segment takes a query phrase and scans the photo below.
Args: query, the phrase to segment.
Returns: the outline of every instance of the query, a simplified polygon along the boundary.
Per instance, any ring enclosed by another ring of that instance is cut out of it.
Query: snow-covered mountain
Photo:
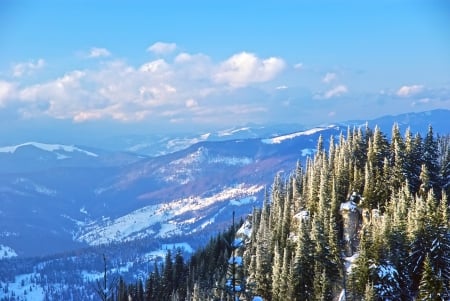
[[[0,160],[1,172],[18,172],[37,171],[59,167],[91,167],[114,166],[118,166],[134,162],[143,158],[143,156],[127,152],[112,152],[98,149],[94,149],[87,147],[80,147],[72,145],[50,144],[35,142],[28,142],[17,145],[0,146]]]
[[[298,132],[286,138],[280,137],[272,141],[262,138],[199,142],[181,151],[154,158],[128,155],[130,162],[113,164],[106,161],[105,157],[114,158],[115,154],[77,147],[32,143],[2,148],[1,154],[8,157],[9,166],[0,173],[0,196],[2,200],[0,226],[0,242],[14,250],[20,256],[47,254],[86,246],[125,241],[149,237],[176,237],[183,235],[210,233],[218,231],[228,224],[233,210],[240,216],[244,216],[255,206],[261,204],[264,188],[270,186],[276,173],[280,171],[290,172],[298,160],[303,160],[313,152],[318,135],[338,135],[342,131],[337,125],[313,130]],[[28,163],[21,168],[24,157]],[[37,162],[32,169],[33,159]]]
[[[103,252],[116,259],[110,270],[132,277],[148,274],[149,262],[162,259],[167,248],[182,246],[187,253],[204,244],[215,233],[230,225],[233,210],[237,218],[246,216],[253,208],[261,205],[265,189],[270,187],[276,174],[280,172],[286,175],[293,171],[298,161],[303,162],[315,152],[318,137],[322,135],[326,144],[330,136],[346,135],[347,127],[364,125],[366,121],[350,121],[341,124],[273,131],[260,127],[259,132],[250,128],[235,128],[211,134],[192,135],[193,139],[172,136],[157,145],[164,155],[152,156],[80,146],[31,142],[0,147],[0,284],[22,294],[24,285],[30,288],[27,293],[30,300],[36,295],[42,296],[45,290],[54,291],[68,277],[82,281],[100,279],[102,266],[95,265]],[[437,134],[448,134],[449,111],[438,111],[387,117],[368,122],[370,126],[380,125],[383,132],[389,137],[393,122],[398,122],[403,131],[408,127],[424,134],[430,123]],[[65,271],[52,276],[54,282],[45,288],[37,285],[35,279],[50,271],[60,270],[62,266],[73,269],[71,276]],[[34,255],[47,256],[41,259],[29,258]],[[64,254],[48,256],[60,252]]]
[[[156,157],[150,157],[124,152],[106,151],[87,147],[31,142],[18,145],[0,147],[0,244],[8,254],[16,254],[20,257],[47,254],[103,244],[146,239],[177,238],[194,235],[205,237],[229,224],[233,209],[238,217],[248,214],[253,207],[261,204],[265,188],[269,188],[277,172],[291,173],[298,161],[302,162],[314,153],[318,138],[321,134],[326,142],[330,136],[337,136],[347,131],[347,126],[364,125],[363,121],[352,121],[343,124],[322,126],[294,131],[269,133],[259,128],[265,136],[255,137],[258,132],[249,128],[237,128],[201,136],[199,140],[188,142],[186,148]],[[433,125],[436,133],[449,134],[444,122],[450,118],[450,111],[439,111],[396,117],[402,127],[411,126],[414,132],[420,126],[424,132],[429,124]],[[389,136],[394,117],[389,116],[384,119],[369,121],[369,125],[381,124],[384,132]]]

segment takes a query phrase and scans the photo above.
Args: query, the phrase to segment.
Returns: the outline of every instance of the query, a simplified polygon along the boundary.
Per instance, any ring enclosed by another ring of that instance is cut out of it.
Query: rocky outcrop
[[[353,255],[357,250],[359,242],[358,235],[362,220],[362,212],[354,200],[354,198],[350,198],[347,202],[341,203],[340,210],[340,214],[342,215],[343,223],[343,234],[344,248],[345,256],[349,257]]]

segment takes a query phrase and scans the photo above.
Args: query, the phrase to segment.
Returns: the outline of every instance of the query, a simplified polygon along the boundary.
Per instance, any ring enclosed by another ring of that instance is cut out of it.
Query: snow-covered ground
[[[154,205],[144,207],[112,220],[108,219],[104,219],[88,223],[79,223],[80,227],[79,233],[75,235],[76,240],[85,242],[91,245],[98,245],[107,243],[128,241],[153,235],[156,237],[168,237],[182,233],[194,223],[203,221],[205,228],[209,223],[213,222],[216,216],[212,217],[199,216],[195,213],[215,204],[238,206],[256,201],[255,195],[265,188],[261,185],[252,185],[240,184],[235,186],[226,188],[208,197],[193,196]],[[187,219],[182,216],[191,216]]]
[[[16,257],[18,256],[16,252],[11,247],[0,244],[0,260],[3,259],[11,258]]]
[[[7,283],[0,282],[2,288],[4,288],[0,290],[0,299],[6,298],[6,300],[26,300],[39,301],[44,300],[45,296],[44,289],[39,285],[37,285],[33,279],[40,276],[39,274],[23,274],[15,277],[15,281]],[[13,293],[14,299],[9,299]]]

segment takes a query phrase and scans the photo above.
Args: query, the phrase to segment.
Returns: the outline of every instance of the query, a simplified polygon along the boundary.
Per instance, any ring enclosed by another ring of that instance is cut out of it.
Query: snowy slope
[[[79,223],[80,228],[78,233],[75,235],[75,239],[79,241],[88,243],[90,245],[98,245],[107,243],[127,241],[146,237],[151,235],[155,237],[168,237],[176,235],[186,234],[197,231],[199,227],[205,227],[205,222],[214,223],[210,216],[205,214],[208,208],[215,207],[225,208],[229,206],[240,206],[242,202],[246,204],[257,201],[255,196],[263,190],[263,185],[251,185],[242,184],[231,187],[228,187],[208,197],[192,196],[186,198],[174,200],[140,208],[122,216],[111,220],[107,218],[92,222],[86,223]]]
[[[305,131],[297,132],[285,135],[278,136],[273,138],[265,139],[262,140],[263,143],[270,144],[279,144],[287,140],[291,140],[297,137],[302,136],[308,136],[325,131],[327,129],[331,129],[337,127],[334,125],[329,125],[331,126],[313,128]]]

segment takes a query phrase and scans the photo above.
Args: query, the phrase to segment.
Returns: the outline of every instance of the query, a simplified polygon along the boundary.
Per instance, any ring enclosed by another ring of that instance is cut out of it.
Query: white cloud
[[[187,100],[186,101],[186,107],[189,108],[197,107],[198,106],[198,102],[195,99],[191,98]]]
[[[281,85],[279,86],[278,86],[274,89],[279,90],[284,90],[288,88],[286,85]]]
[[[262,60],[252,53],[242,52],[232,56],[227,60],[221,63],[214,77],[217,83],[225,83],[233,87],[244,87],[252,83],[269,81],[284,69],[285,63],[282,59],[274,57]]]
[[[147,48],[147,51],[150,52],[161,55],[170,53],[176,50],[177,46],[175,43],[156,42]]]
[[[422,98],[416,101],[412,102],[412,105],[413,107],[419,105],[425,105],[431,103],[432,100],[429,98]]]
[[[92,47],[88,56],[89,58],[93,58],[106,57],[110,56],[112,54],[105,48],[101,48],[93,47],[93,49]]]
[[[423,91],[424,87],[423,85],[411,85],[409,86],[403,86],[400,88],[399,89],[396,94],[401,97],[408,97],[414,95]]]
[[[294,65],[294,69],[296,69],[300,70],[304,68],[304,67],[303,63],[298,63]]]
[[[329,72],[327,73],[326,73],[322,80],[325,83],[329,83],[336,79],[337,77],[337,75],[335,73]]]
[[[339,96],[348,92],[348,88],[344,85],[339,85],[327,91],[323,96],[324,99],[328,99]]]
[[[109,119],[124,121],[151,120],[175,120],[189,122],[219,122],[225,115],[229,117],[239,115],[237,122],[248,121],[247,117],[262,112],[267,112],[267,108],[260,101],[260,96],[274,93],[274,85],[270,84],[265,88],[258,86],[247,89],[229,89],[237,87],[245,87],[254,83],[268,82],[279,74],[286,65],[281,58],[259,58],[255,55],[243,52],[234,55],[224,61],[214,62],[208,55],[200,54],[179,53],[173,60],[157,59],[134,66],[122,60],[93,61],[94,66],[79,70],[73,70],[51,79],[30,84],[23,82],[11,83],[0,80],[0,105],[15,110],[23,117],[34,118],[43,116],[60,119],[70,119],[76,122]],[[283,89],[287,86],[278,86],[277,89]],[[9,103],[9,98],[15,102]]]
[[[36,70],[43,68],[45,65],[45,63],[44,59],[38,59],[36,62],[32,61],[27,62],[19,63],[13,66],[12,71],[13,76],[16,77],[20,77],[24,75],[29,75],[33,73]]]
[[[12,96],[15,92],[15,85],[12,83],[5,81],[0,80],[0,107],[4,106],[6,103]]]
[[[140,67],[140,71],[146,72],[155,73],[168,70],[169,69],[169,65],[167,64],[165,60],[161,59],[157,59],[159,60],[152,61],[144,64]]]

